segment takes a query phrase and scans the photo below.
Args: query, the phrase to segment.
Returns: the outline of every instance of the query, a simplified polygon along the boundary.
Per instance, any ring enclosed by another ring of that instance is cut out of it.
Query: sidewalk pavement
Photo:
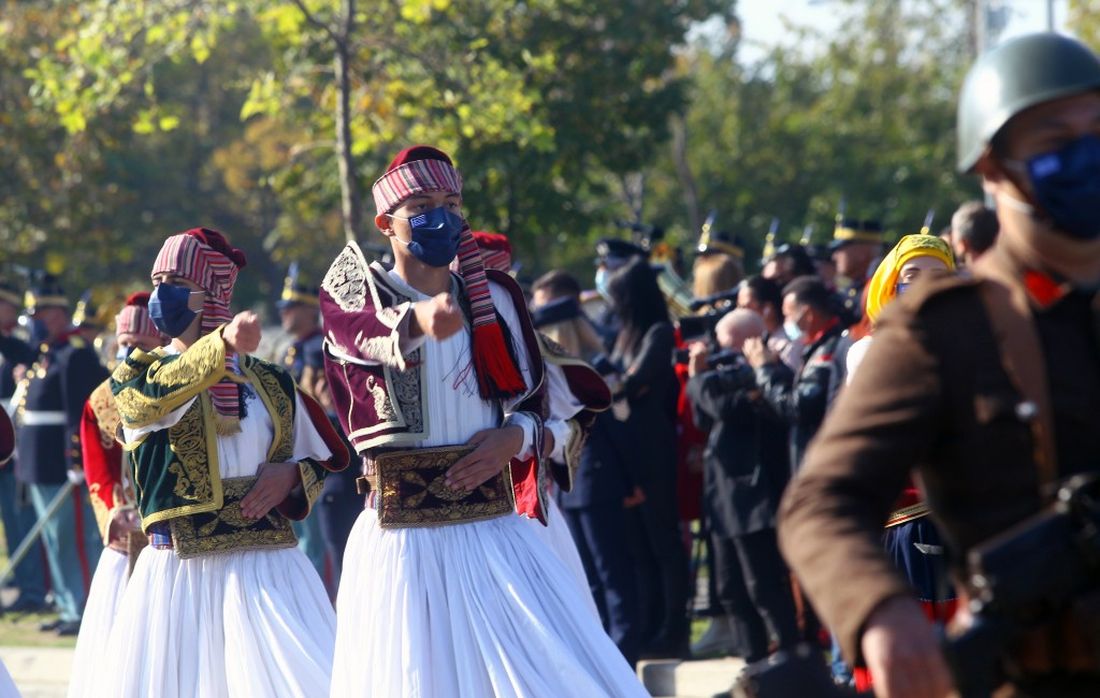
[[[24,698],[64,698],[67,691],[74,649],[70,648],[16,647],[6,646],[0,648],[0,658],[4,663]]]
[[[743,660],[738,658],[724,658],[720,659],[686,661],[674,660],[663,660],[641,661],[638,666],[638,674],[648,692],[654,697],[693,698],[711,698],[717,694],[728,692],[745,664]]]
[[[728,691],[744,664],[743,660],[729,658],[699,661],[659,660],[640,662],[637,673],[650,694],[656,697],[692,698],[709,698],[717,693]],[[62,698],[66,696],[74,650],[69,648],[24,647],[0,646],[0,656],[24,698]]]

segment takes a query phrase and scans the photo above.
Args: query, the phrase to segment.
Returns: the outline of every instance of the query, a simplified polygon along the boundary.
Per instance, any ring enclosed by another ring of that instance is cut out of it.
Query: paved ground
[[[639,667],[639,674],[652,696],[682,698],[709,698],[715,694],[729,689],[733,679],[744,664],[734,658],[692,662],[662,661],[643,662]],[[63,698],[66,694],[71,667],[73,650],[69,648],[41,647],[0,647],[0,656],[25,698]]]
[[[24,698],[63,698],[66,694],[71,667],[73,650],[69,648],[31,647],[0,647],[0,656]]]

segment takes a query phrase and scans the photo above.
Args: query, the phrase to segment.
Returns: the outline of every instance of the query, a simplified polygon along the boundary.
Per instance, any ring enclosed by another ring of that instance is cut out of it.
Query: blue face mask
[[[786,320],[783,325],[783,329],[789,340],[794,341],[799,341],[802,336],[802,332],[797,323],[792,320]]]
[[[121,363],[127,359],[134,351],[135,347],[125,347],[120,345],[117,350],[116,355],[116,360]]]
[[[418,215],[407,217],[411,230],[411,241],[407,243],[401,241],[415,258],[429,266],[436,267],[447,267],[457,254],[462,232],[465,224],[461,217],[443,207],[439,207]]]
[[[1092,240],[1100,237],[1100,210],[1096,207],[1100,199],[1100,137],[1093,135],[1085,135],[1057,151],[1030,158],[1026,165],[1037,203],[1046,211],[1059,231],[1079,240]]]
[[[150,297],[148,307],[150,316],[155,326],[162,332],[171,337],[178,337],[186,331],[198,313],[189,308],[189,299],[192,292],[188,287],[165,283],[161,283],[155,288]]]
[[[609,291],[609,283],[610,273],[606,267],[599,267],[596,272],[594,281],[596,290],[603,298],[608,299],[610,298]]]
[[[904,294],[911,287],[911,283],[900,282],[896,284],[896,296],[900,296]]]

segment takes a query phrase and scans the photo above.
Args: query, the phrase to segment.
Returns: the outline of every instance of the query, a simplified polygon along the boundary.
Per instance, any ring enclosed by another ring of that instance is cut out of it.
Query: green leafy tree
[[[1078,37],[1095,50],[1100,51],[1100,4],[1095,0],[1070,0],[1067,24]]]
[[[77,4],[64,15],[55,45],[28,70],[40,106],[50,108],[70,134],[96,130],[98,122],[129,112],[135,132],[151,136],[181,128],[182,114],[173,97],[176,86],[159,78],[167,65],[188,69],[210,64],[219,47],[252,30],[263,39],[238,71],[217,67],[223,82],[210,86],[232,94],[238,85],[248,85],[238,115],[249,124],[239,142],[224,144],[213,160],[225,169],[227,187],[247,197],[249,212],[269,212],[269,193],[279,210],[263,241],[274,259],[310,244],[313,254],[342,236],[361,235],[357,198],[397,148],[411,142],[434,142],[454,152],[468,177],[467,194],[472,222],[511,234],[520,249],[552,263],[570,255],[566,241],[617,214],[607,202],[616,179],[641,168],[666,136],[667,113],[684,107],[686,78],[670,74],[674,49],[693,22],[730,8],[717,0],[649,1],[632,3],[541,0],[520,5],[502,0],[410,0],[365,8],[350,2],[293,1],[142,3],[135,0],[97,0]],[[263,132],[275,136],[278,144],[248,158],[244,153]],[[339,230],[332,230],[333,209],[341,215]]]
[[[888,3],[868,1],[836,3],[845,16],[836,35],[795,24],[787,28],[798,49],[774,48],[755,66],[737,62],[737,33],[718,45],[701,42],[684,55],[681,69],[695,77],[689,108],[681,115],[684,154],[668,153],[649,170],[651,219],[668,227],[679,227],[683,238],[694,238],[703,211],[716,209],[718,227],[737,231],[758,252],[772,216],[780,219],[782,238],[797,239],[811,225],[819,242],[829,238],[839,206],[855,217],[881,219],[895,236],[918,231],[928,208],[937,210],[937,221],[945,221],[958,203],[975,195],[975,187],[954,173],[954,117],[957,89],[968,63],[964,8],[958,2]],[[685,197],[686,182],[694,182],[694,197]]]

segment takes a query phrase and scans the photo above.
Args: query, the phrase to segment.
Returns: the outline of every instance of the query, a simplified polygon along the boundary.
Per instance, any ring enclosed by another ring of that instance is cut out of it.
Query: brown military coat
[[[809,450],[803,469],[788,490],[781,505],[779,534],[781,547],[825,622],[836,632],[848,659],[858,659],[860,636],[869,614],[888,597],[912,593],[883,552],[881,528],[912,470],[919,474],[933,517],[944,534],[954,564],[963,560],[967,549],[1039,510],[1042,502],[1031,406],[1005,368],[981,297],[983,280],[954,278],[917,286],[887,309],[876,328],[874,343]],[[1100,466],[1100,357],[1090,297],[1074,294],[1032,311],[1049,380],[1047,424],[1053,424],[1060,475]],[[1019,275],[1005,256],[997,256],[997,269]]]

